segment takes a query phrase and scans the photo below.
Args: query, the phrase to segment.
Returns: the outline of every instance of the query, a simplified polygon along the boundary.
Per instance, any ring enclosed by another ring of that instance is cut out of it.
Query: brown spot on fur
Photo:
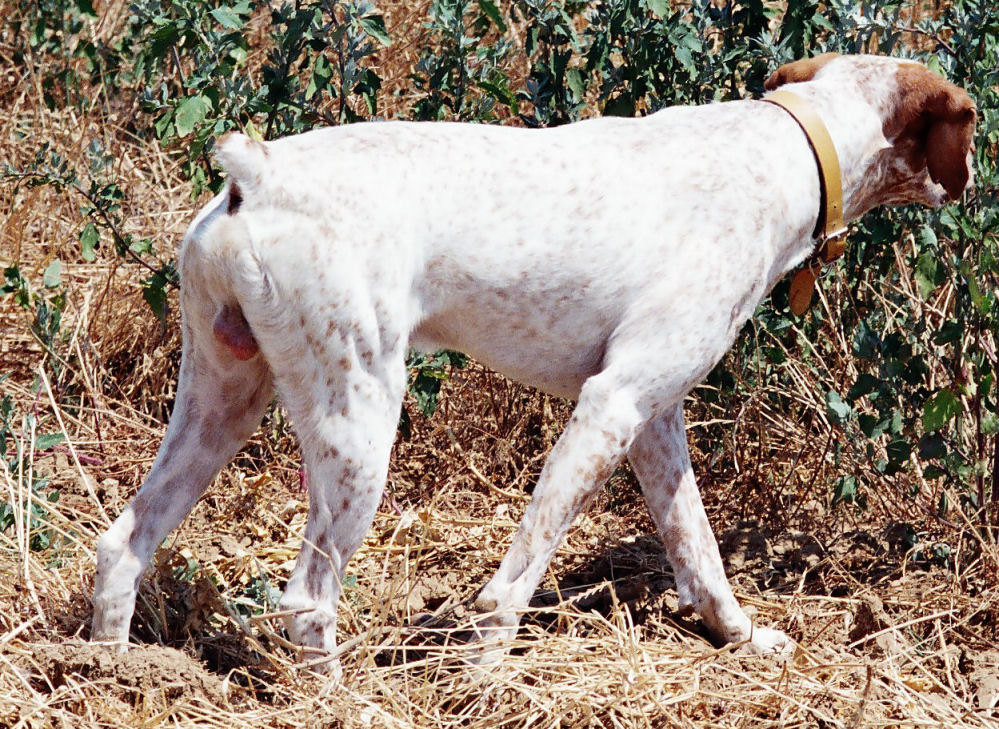
[[[766,90],[773,90],[787,83],[796,83],[810,81],[827,64],[840,54],[834,53],[825,53],[814,57],[795,61],[781,66],[763,83]]]
[[[321,594],[322,588],[322,578],[325,571],[319,561],[318,555],[313,555],[309,561],[306,573],[306,589],[310,595],[317,595]]]

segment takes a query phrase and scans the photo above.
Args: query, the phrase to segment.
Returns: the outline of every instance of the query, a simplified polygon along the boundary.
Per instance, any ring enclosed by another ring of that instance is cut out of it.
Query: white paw
[[[757,655],[788,656],[793,653],[794,643],[784,632],[769,628],[754,626],[751,630],[750,640],[747,646],[750,651]]]
[[[510,642],[516,637],[519,621],[516,613],[510,612],[503,613],[491,612],[489,613],[470,616],[472,630],[469,639],[469,644],[463,652],[463,659],[472,665],[483,666],[499,662],[508,652]]]
[[[343,670],[339,659],[333,658],[314,657],[310,658],[308,654],[304,654],[298,665],[322,676],[329,682],[333,684],[340,684],[343,674]]]

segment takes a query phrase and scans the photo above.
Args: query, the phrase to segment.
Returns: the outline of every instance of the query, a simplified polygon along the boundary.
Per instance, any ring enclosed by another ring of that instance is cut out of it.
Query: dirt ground
[[[573,530],[537,595],[509,658],[491,670],[470,669],[445,625],[460,625],[467,603],[499,563],[547,449],[568,412],[568,404],[524,390],[472,365],[446,385],[441,411],[428,420],[414,413],[414,434],[397,445],[385,498],[365,544],[349,566],[341,605],[342,685],[296,667],[277,620],[266,619],[295,558],[307,507],[292,449],[265,462],[266,439],[274,439],[276,414],[162,548],[141,590],[130,651],[121,655],[87,643],[94,542],[106,522],[85,482],[110,516],[121,510],[155,455],[158,427],[117,454],[106,440],[103,463],[76,468],[71,455],[57,452],[36,459],[63,489],[46,520],[60,532],[58,550],[16,552],[10,533],[4,536],[0,593],[0,726],[506,726],[940,726],[994,727],[999,699],[995,572],[986,555],[961,572],[912,558],[896,525],[836,522],[821,503],[809,504],[796,519],[814,529],[776,528],[759,507],[706,490],[706,498],[736,593],[757,622],[786,629],[798,645],[786,662],[709,644],[699,621],[678,616],[672,574],[631,477],[623,468]],[[77,457],[99,452],[81,438]]]

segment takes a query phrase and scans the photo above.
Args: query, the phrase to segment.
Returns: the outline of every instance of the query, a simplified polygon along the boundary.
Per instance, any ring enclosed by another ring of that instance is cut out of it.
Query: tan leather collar
[[[798,272],[793,280],[790,302],[792,311],[798,316],[808,308],[817,276],[815,269],[818,263],[827,264],[839,258],[844,253],[847,229],[843,217],[842,185],[840,168],[835,146],[824,123],[809,103],[798,95],[783,89],[776,89],[762,99],[783,108],[795,119],[804,132],[810,144],[818,166],[821,192],[819,216],[813,234],[817,241],[816,251],[804,269]]]

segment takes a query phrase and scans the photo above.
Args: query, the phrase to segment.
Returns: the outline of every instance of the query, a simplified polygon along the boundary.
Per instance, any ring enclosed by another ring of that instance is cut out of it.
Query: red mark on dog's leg
[[[218,341],[229,348],[235,358],[241,360],[249,360],[258,352],[259,348],[248,323],[245,319],[240,308],[236,306],[223,305],[213,324],[213,334]]]

